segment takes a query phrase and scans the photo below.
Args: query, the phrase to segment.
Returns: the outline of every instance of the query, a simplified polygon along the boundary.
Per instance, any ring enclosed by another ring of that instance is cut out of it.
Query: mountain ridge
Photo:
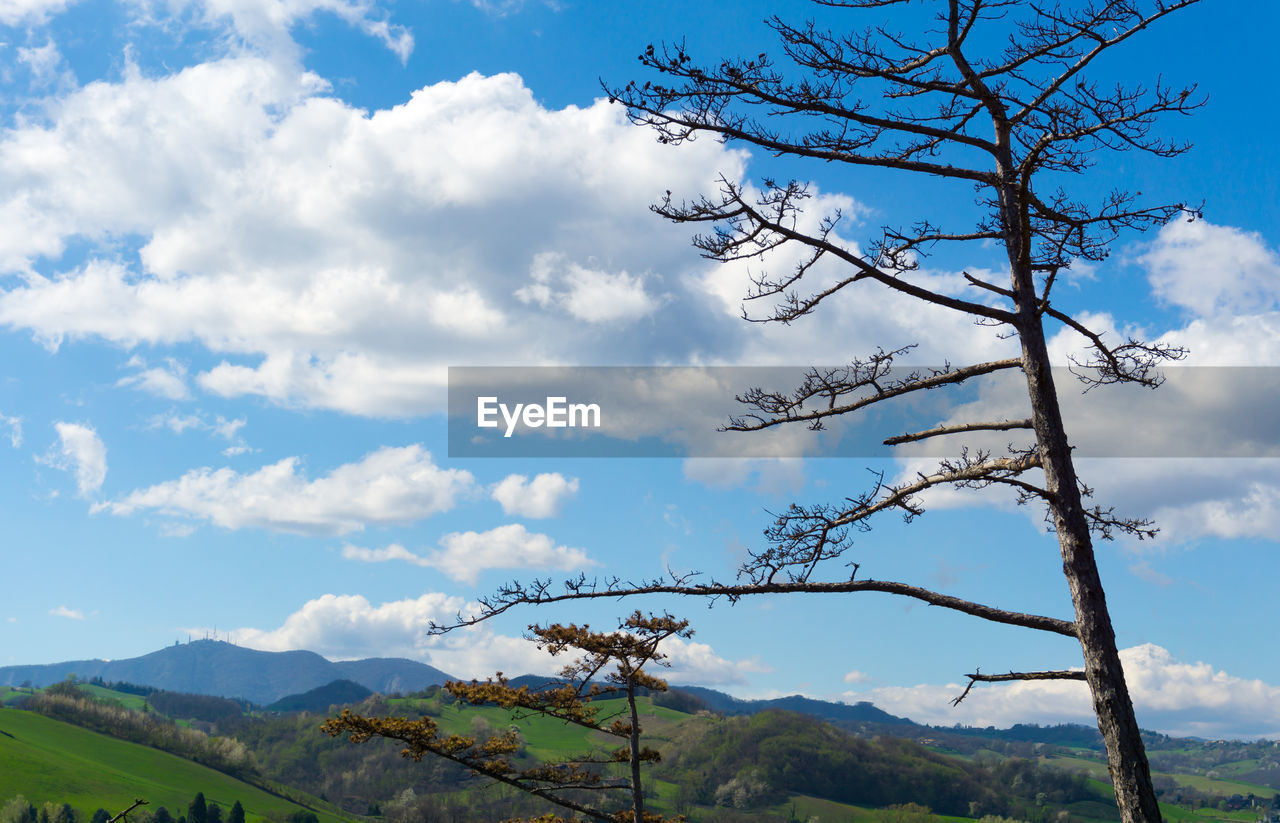
[[[80,660],[40,665],[0,667],[0,685],[17,686],[28,681],[36,687],[50,685],[72,675],[87,679],[97,677],[109,682],[127,682],[178,692],[246,699],[259,704],[266,704],[343,679],[354,681],[374,692],[386,693],[415,691],[450,680],[451,676],[429,665],[402,658],[371,658],[353,661],[331,661],[314,652],[301,650],[277,652],[249,649],[219,640],[197,640],[164,648],[138,657],[115,660]]]

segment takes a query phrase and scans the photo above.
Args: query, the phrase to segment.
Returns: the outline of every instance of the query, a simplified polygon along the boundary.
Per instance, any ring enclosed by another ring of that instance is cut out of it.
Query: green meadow
[[[164,805],[176,816],[184,812],[197,791],[205,793],[206,799],[228,808],[239,799],[250,821],[281,819],[303,807],[225,774],[162,751],[116,739],[28,712],[0,707],[0,760],[6,767],[0,770],[0,803],[20,793],[37,805],[48,801],[68,803],[86,819],[100,807],[115,813],[130,805],[136,797],[148,800],[151,810]],[[342,823],[351,819],[318,800],[306,804],[324,823]]]

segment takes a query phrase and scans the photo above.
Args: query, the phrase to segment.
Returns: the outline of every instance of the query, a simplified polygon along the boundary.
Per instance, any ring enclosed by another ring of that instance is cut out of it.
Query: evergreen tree
[[[238,799],[234,804],[229,813],[227,823],[245,823],[245,814],[244,809],[240,801]]]
[[[209,803],[207,808],[206,823],[223,823],[222,809],[217,803]]]
[[[107,823],[112,815],[103,808],[98,808],[92,815],[90,823]]]
[[[205,797],[200,791],[189,805],[187,817],[188,823],[208,823],[208,812]]]
[[[161,806],[156,809],[153,816],[152,823],[175,823],[172,815],[165,806]]]

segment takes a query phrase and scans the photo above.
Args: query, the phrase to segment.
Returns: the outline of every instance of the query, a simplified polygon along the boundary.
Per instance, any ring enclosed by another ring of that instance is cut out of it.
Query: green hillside
[[[48,801],[67,802],[87,820],[98,807],[118,812],[140,797],[149,801],[151,810],[163,804],[176,814],[184,811],[196,792],[203,792],[208,800],[228,808],[239,800],[245,808],[249,820],[281,819],[302,807],[230,776],[164,752],[116,739],[29,712],[0,707],[0,801],[20,794],[38,804]],[[343,823],[351,818],[336,813],[318,800],[311,808],[323,823]]]

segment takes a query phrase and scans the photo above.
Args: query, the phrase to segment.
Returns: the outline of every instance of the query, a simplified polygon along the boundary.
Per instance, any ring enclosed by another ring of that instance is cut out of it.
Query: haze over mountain
[[[139,657],[119,660],[82,660],[43,665],[0,667],[0,685],[16,686],[28,681],[35,686],[46,686],[73,674],[84,679],[99,677],[108,682],[128,682],[172,691],[247,699],[263,705],[343,679],[353,681],[376,693],[411,692],[450,680],[449,675],[429,665],[402,658],[380,658],[335,662],[309,651],[272,652],[249,649],[221,641],[203,640],[168,647]]]

